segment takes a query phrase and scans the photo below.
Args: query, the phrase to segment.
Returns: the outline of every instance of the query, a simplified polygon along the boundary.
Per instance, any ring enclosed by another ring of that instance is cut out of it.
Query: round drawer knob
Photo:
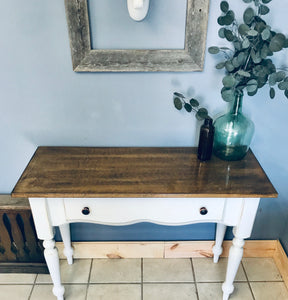
[[[89,207],[84,207],[82,210],[82,214],[85,215],[89,215],[90,214],[90,210]]]
[[[208,211],[206,207],[201,207],[200,209],[200,213],[201,215],[205,215],[209,212]]]

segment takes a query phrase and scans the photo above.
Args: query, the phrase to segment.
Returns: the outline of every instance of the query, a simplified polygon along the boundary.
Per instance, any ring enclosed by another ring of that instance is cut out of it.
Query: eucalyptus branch
[[[178,110],[182,110],[183,108],[189,113],[194,112],[197,120],[203,120],[207,118],[211,118],[208,114],[208,112],[206,108],[200,107],[200,105],[199,101],[194,98],[192,98],[188,100],[183,94],[176,92],[174,92],[173,96],[173,100],[175,108]]]
[[[269,82],[271,99],[275,98],[275,91],[274,86],[277,85],[278,89],[284,91],[284,95],[288,98],[288,78],[287,74],[288,68],[282,68],[282,71],[277,71],[271,59],[274,53],[281,51],[285,48],[288,48],[288,40],[286,36],[281,33],[276,32],[264,21],[262,17],[268,14],[270,10],[267,5],[273,0],[242,0],[248,5],[244,11],[243,16],[243,22],[239,26],[234,13],[230,8],[228,2],[225,0],[220,3],[221,14],[216,21],[221,27],[218,33],[220,38],[225,39],[233,44],[234,50],[228,48],[224,51],[223,47],[214,46],[208,48],[209,53],[213,54],[224,53],[225,60],[217,64],[216,69],[225,69],[225,75],[222,81],[223,85],[221,92],[222,98],[226,101],[233,101],[235,92],[246,90],[248,95],[252,96],[256,94],[258,90],[264,86]],[[253,2],[254,6],[249,5]]]

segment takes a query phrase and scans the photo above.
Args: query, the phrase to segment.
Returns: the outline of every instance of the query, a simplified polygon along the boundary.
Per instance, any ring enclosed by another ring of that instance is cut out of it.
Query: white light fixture
[[[142,21],[146,16],[148,12],[149,6],[149,0],[127,0],[128,11],[131,18],[136,21]]]

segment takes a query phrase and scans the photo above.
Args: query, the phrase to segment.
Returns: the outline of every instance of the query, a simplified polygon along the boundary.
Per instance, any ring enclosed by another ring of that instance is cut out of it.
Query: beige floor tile
[[[75,285],[64,285],[65,289],[65,300],[85,300],[86,295],[87,285],[73,284]],[[53,285],[46,285],[40,284],[42,285],[35,285],[32,293],[31,296],[30,300],[37,300],[41,299],[46,300],[56,300],[56,298],[53,293],[52,291]]]
[[[242,262],[247,275],[249,281],[280,281],[283,279],[282,278],[277,268],[273,259],[274,258],[243,258]]]
[[[75,259],[72,265],[68,265],[68,264],[66,260],[60,260],[60,264],[61,276],[62,283],[87,283],[88,281],[91,265],[91,259]],[[39,274],[36,279],[36,283],[40,284],[43,283],[53,283],[49,274]]]
[[[219,263],[213,263],[213,259],[201,258],[194,258],[192,259],[195,275],[195,280],[198,282],[222,282],[225,280],[227,264],[228,260],[227,258],[220,258],[218,262]],[[235,280],[236,281],[246,281],[246,278],[242,265],[240,264]]]
[[[141,282],[141,259],[94,259],[93,261],[90,279],[90,283],[137,283]]]
[[[103,300],[141,300],[141,285],[139,284],[90,284],[88,288],[87,300],[96,300],[94,299]]]
[[[222,300],[223,296],[222,287],[222,283],[197,283],[198,294],[199,296],[199,300]],[[248,284],[249,283],[244,282],[242,283],[234,283],[234,292],[230,295],[229,300],[253,300],[253,297]]]
[[[197,300],[196,289],[194,283],[186,284],[188,283],[180,284],[169,284],[165,283],[157,284],[155,283],[151,284],[147,284],[147,283],[143,285],[143,300],[173,300],[177,299],[182,300]]]
[[[0,285],[0,299],[3,300],[28,300],[30,294],[33,287],[33,285]]]
[[[250,282],[251,286],[255,299],[256,300],[287,300],[288,298],[288,292],[284,283],[282,282]]]
[[[3,273],[1,274],[0,275],[0,284],[19,284],[17,283],[24,284],[33,284],[36,278],[37,274],[27,274],[9,273]]]
[[[146,282],[194,282],[192,267],[190,259],[183,259],[143,259],[143,281]]]

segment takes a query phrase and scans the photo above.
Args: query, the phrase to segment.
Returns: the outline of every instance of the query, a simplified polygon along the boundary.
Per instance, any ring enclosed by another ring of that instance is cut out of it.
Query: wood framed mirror
[[[209,0],[187,0],[186,9],[186,18],[185,33],[183,33],[185,39],[183,49],[98,49],[96,44],[96,49],[92,49],[91,44],[91,35],[88,4],[86,0],[65,0],[65,6],[70,42],[73,70],[76,72],[184,72],[199,71],[203,70],[205,52],[206,36],[208,18]],[[105,0],[96,0],[99,1],[107,1]]]

